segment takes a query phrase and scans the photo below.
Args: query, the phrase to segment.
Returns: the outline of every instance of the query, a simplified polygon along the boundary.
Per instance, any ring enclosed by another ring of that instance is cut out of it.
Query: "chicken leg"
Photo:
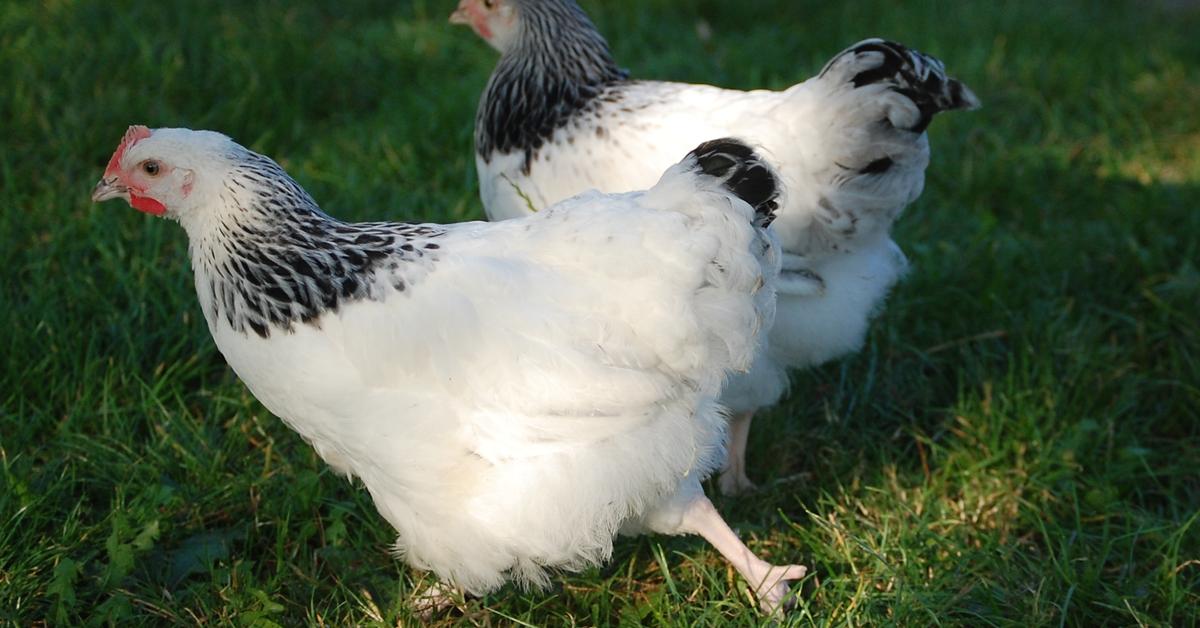
[[[442,582],[434,581],[434,582],[413,593],[410,599],[413,612],[424,622],[429,622],[438,615],[462,604],[466,594],[462,589]]]
[[[718,485],[723,495],[732,496],[742,494],[756,490],[757,486],[748,478],[745,468],[745,453],[749,432],[755,409],[734,415],[731,419],[729,425],[729,443],[727,449],[727,462],[718,479]]]
[[[680,531],[700,535],[719,551],[753,588],[761,609],[768,615],[778,614],[782,610],[790,591],[788,581],[802,579],[807,572],[807,568],[799,565],[775,566],[759,558],[742,542],[717,511],[709,499],[701,494],[687,506],[680,524]]]

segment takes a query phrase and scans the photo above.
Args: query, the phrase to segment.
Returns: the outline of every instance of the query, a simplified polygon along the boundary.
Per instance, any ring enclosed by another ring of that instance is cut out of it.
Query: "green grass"
[[[784,86],[814,73],[828,56],[864,36],[886,35],[938,55],[984,99],[983,111],[938,119],[930,133],[935,153],[925,194],[905,215],[895,235],[914,263],[859,356],[795,377],[791,400],[758,420],[750,443],[751,475],[769,485],[761,494],[717,503],[751,546],[772,560],[802,561],[813,569],[792,620],[802,625],[1196,625],[1200,620],[1200,141],[1200,12],[1142,2],[892,2],[592,0],[586,4],[634,74],[743,87]],[[193,294],[183,230],[115,204],[92,205],[87,195],[128,123],[218,129],[282,162],[332,213],[351,219],[459,220],[479,217],[469,123],[495,56],[468,32],[445,24],[454,1],[233,2],[0,1],[0,463],[0,624],[148,624],[327,625],[412,623],[410,592],[427,582],[388,555],[392,534],[362,490],[332,475],[305,444],[255,402],[212,347]],[[622,540],[610,565],[562,578],[552,591],[532,595],[508,587],[440,620],[442,624],[755,624],[743,585],[700,539],[655,537]],[[696,37],[700,19],[712,26],[710,40]]]

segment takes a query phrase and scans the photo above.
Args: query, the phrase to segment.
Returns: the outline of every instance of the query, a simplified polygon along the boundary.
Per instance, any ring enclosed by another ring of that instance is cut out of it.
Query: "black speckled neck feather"
[[[397,223],[345,223],[323,213],[309,195],[272,160],[247,150],[226,182],[220,198],[231,209],[208,235],[192,242],[192,254],[204,310],[211,326],[222,319],[236,331],[268,338],[274,329],[291,333],[296,323],[319,325],[320,316],[352,301],[387,298],[388,293],[404,292],[437,261],[440,245],[435,241],[446,231],[438,225]]]
[[[520,31],[511,49],[503,54],[486,87],[476,117],[476,151],[487,162],[493,155],[524,151],[524,169],[527,174],[538,149],[575,114],[584,109],[608,86],[625,81],[629,73],[616,65],[606,42],[583,11],[571,0],[524,0],[516,4],[519,13]]]

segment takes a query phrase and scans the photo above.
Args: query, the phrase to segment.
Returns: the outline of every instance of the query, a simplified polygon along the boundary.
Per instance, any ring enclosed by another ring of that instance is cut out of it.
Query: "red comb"
[[[150,136],[152,132],[148,127],[141,125],[133,125],[128,128],[120,144],[110,159],[105,171],[106,176],[111,172],[119,167],[119,163],[127,149],[137,142]]]

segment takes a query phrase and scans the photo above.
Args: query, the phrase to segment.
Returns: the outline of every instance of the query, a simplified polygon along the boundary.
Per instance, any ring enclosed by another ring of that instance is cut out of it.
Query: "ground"
[[[766,488],[755,496],[717,501],[735,527],[766,558],[811,566],[788,624],[1193,625],[1200,621],[1200,123],[1200,15],[1193,2],[925,2],[781,0],[751,3],[584,0],[632,74],[741,87],[782,87],[812,74],[830,56],[860,38],[885,35],[939,56],[983,98],[982,111],[938,118],[930,132],[934,155],[924,196],[903,216],[895,237],[914,263],[857,357],[795,376],[790,400],[755,421],[749,473]],[[87,197],[127,124],[218,129],[282,162],[333,214],[349,219],[458,220],[481,217],[471,157],[471,120],[495,55],[468,31],[445,23],[454,0],[214,3],[9,0],[0,4],[0,478],[0,624],[394,625],[415,623],[413,592],[431,583],[389,556],[392,534],[362,489],[333,475],[304,443],[254,401],[213,348],[194,298],[183,230],[116,204],[92,205]],[[610,565],[560,578],[546,594],[504,589],[434,623],[561,625],[757,623],[742,582],[699,539],[646,537],[621,541]]]

